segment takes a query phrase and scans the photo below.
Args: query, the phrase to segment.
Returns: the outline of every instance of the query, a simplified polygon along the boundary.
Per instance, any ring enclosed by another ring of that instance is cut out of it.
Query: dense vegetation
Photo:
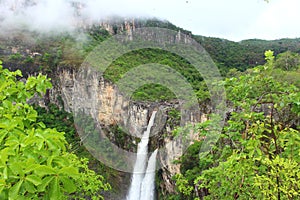
[[[128,71],[143,64],[154,63],[170,66],[172,68],[182,75],[191,85],[195,91],[205,90],[204,87],[201,76],[197,70],[190,64],[184,59],[178,56],[166,51],[158,49],[145,49],[141,50],[133,51],[129,53],[124,55],[113,62],[104,73],[104,77],[112,82],[116,82]],[[133,95],[133,100],[149,100],[153,101],[158,100],[171,100],[176,98],[174,94],[167,88],[161,85],[157,84],[148,84],[137,90]],[[150,69],[147,73],[151,73]],[[155,74],[155,76],[159,76],[159,74]]]
[[[73,34],[45,35],[26,31],[21,34],[12,35],[13,39],[1,38],[0,41],[1,60],[5,61],[5,65],[10,66],[9,62],[28,67],[32,65],[48,69],[63,65],[77,66],[80,65],[86,54],[102,41],[109,37],[110,33],[99,26],[93,26],[87,29],[79,30]],[[189,35],[201,44],[205,48],[222,71],[226,72],[231,68],[236,68],[241,70],[245,70],[250,67],[254,67],[258,64],[264,64],[263,52],[271,48],[275,53],[275,55],[289,50],[296,53],[300,53],[300,39],[283,39],[270,41],[254,39],[239,42],[235,42],[224,39],[193,35],[188,31],[182,29],[168,22],[153,19],[151,20],[136,20],[135,22],[138,26],[145,27],[156,27],[167,28],[176,31],[180,31],[185,34]],[[119,29],[123,22],[119,22],[111,25],[116,28],[116,33],[121,31]],[[19,47],[18,52],[14,51],[10,53],[12,47]],[[38,54],[29,55],[26,49],[28,49]]]
[[[66,133],[64,135],[69,145],[68,148],[69,151],[75,154],[80,158],[88,159],[88,167],[92,170],[104,177],[105,180],[111,185],[111,189],[109,192],[109,196],[117,195],[115,198],[119,198],[117,193],[121,191],[116,189],[119,188],[120,181],[120,177],[124,177],[124,174],[109,167],[102,163],[89,152],[83,144],[80,137],[77,132],[74,122],[73,113],[66,112],[63,108],[63,104],[58,105],[51,103],[47,105],[47,108],[34,105],[34,107],[38,114],[37,119],[37,123],[43,122],[47,128],[55,128],[57,131]],[[109,127],[109,131],[114,134],[113,138],[108,133],[107,137],[109,137],[110,141],[114,143],[123,149],[131,149],[132,147],[127,145],[133,145],[130,143],[126,143],[126,139],[125,141],[124,138],[125,133],[121,131],[121,129],[116,126],[112,127]],[[89,121],[85,123],[85,132],[90,132],[95,131],[94,127],[94,123],[93,119],[89,116],[83,115],[85,120]],[[108,191],[102,196],[108,195]],[[108,154],[112,155],[111,150]],[[95,134],[98,134],[97,129]],[[103,150],[100,152],[104,152]]]
[[[239,42],[235,42],[220,38],[209,37],[197,35],[193,35],[190,31],[185,30],[175,26],[169,22],[156,20],[152,19],[154,20],[149,20],[143,25],[149,27],[156,27],[167,28],[176,31],[180,31],[185,34],[190,36],[202,45],[205,50],[207,51],[221,71],[222,75],[224,75],[231,69],[237,69],[241,71],[244,71],[255,66],[265,64],[264,52],[270,49],[274,50],[274,55],[276,56],[281,53],[288,51],[296,53],[300,53],[300,38],[292,39],[281,39],[268,41],[268,40],[253,39],[245,40]]]
[[[300,199],[300,193],[300,146],[299,124],[300,110],[300,55],[300,39],[284,39],[272,41],[252,40],[233,42],[224,39],[196,36],[169,23],[156,20],[142,21],[143,26],[157,26],[183,32],[194,38],[208,51],[223,75],[227,77],[223,82],[226,87],[229,104],[233,110],[229,115],[218,142],[212,149],[208,156],[200,160],[199,153],[202,143],[201,139],[193,143],[179,161],[181,164],[181,173],[173,177],[176,184],[177,193],[166,197],[166,199]],[[33,107],[25,101],[36,93],[42,93],[51,86],[45,76],[29,77],[25,83],[18,80],[22,74],[18,71],[12,72],[0,68],[0,199],[22,199],[102,198],[103,191],[111,187],[104,181],[103,176],[114,185],[118,184],[114,176],[118,176],[116,171],[106,168],[88,153],[81,145],[73,124],[72,116],[51,103],[47,108]],[[9,69],[21,68],[25,75],[34,73],[38,71],[46,73],[55,78],[55,73],[59,67],[78,68],[88,53],[103,40],[110,37],[109,33],[97,25],[74,35],[64,34],[57,36],[42,36],[35,33],[28,33],[30,38],[35,40],[32,46],[24,42],[27,38],[20,37],[16,40],[1,41],[0,49],[1,57]],[[129,70],[142,64],[151,63],[158,63],[171,66],[187,79],[201,100],[208,99],[208,93],[200,75],[187,61],[176,55],[157,49],[146,49],[129,52],[113,62],[103,76],[108,80],[116,82]],[[140,101],[162,101],[174,99],[175,95],[166,87],[156,84],[143,86],[132,95],[134,99]],[[210,121],[194,126],[202,138],[211,131],[206,127],[212,127],[214,122]],[[118,127],[112,127],[117,145],[132,147],[127,145]],[[178,112],[170,112],[171,119],[175,121],[180,117]],[[14,46],[20,46],[17,52],[11,53],[8,49]],[[26,47],[37,53],[26,54]],[[272,49],[275,53],[269,51],[263,56],[266,49]],[[114,25],[115,34],[119,25]]]
[[[111,36],[111,33],[98,26],[93,26],[86,29],[83,29],[71,34],[65,33],[58,35],[43,35],[36,33],[26,32],[12,36],[14,39],[8,40],[4,38],[0,39],[0,58],[4,61],[5,67],[11,70],[21,69],[24,75],[36,73],[38,71],[49,74],[49,76],[55,77],[55,73],[58,68],[64,67],[77,69],[81,64],[87,55],[102,41]],[[271,41],[259,40],[247,40],[239,42],[235,42],[224,39],[192,35],[191,32],[184,30],[166,21],[153,20],[135,20],[136,26],[147,27],[159,27],[181,32],[188,35],[200,43],[210,55],[224,76],[232,69],[237,69],[242,72],[249,68],[266,63],[262,54],[268,49],[272,49],[275,55],[288,51],[292,54],[300,53],[300,39],[284,39]],[[196,91],[199,99],[204,100],[208,97],[205,84],[201,82],[202,79],[194,68],[186,61],[176,55],[156,49],[157,50],[146,49],[131,52],[121,57],[114,62],[106,73],[105,78],[114,82],[118,80],[125,72],[137,65],[153,62],[167,65],[172,67],[185,77]],[[143,101],[148,100],[169,100],[175,97],[173,93],[165,87],[153,84],[152,86],[147,85],[135,92],[133,96],[134,99]],[[112,23],[115,33],[120,33],[120,26],[124,26],[121,21]]]
[[[205,37],[201,36],[194,36],[195,40],[199,42],[209,53],[223,74],[227,72],[232,68],[239,69],[240,71],[244,71],[249,68],[264,64],[265,62],[263,55],[266,50],[272,49],[275,55],[288,51],[296,53],[300,53],[300,39],[283,39],[270,41],[262,40],[247,40],[239,42],[233,42],[225,39]]]
[[[0,58],[4,63],[4,67],[13,70],[20,69],[24,75],[33,74],[37,72],[42,72],[51,75],[56,72],[59,67],[78,68],[81,64],[88,53],[94,49],[98,44],[110,36],[110,34],[105,30],[98,26],[93,26],[85,30],[79,30],[73,33],[62,33],[58,35],[46,35],[38,33],[25,31],[21,33],[16,33],[10,39],[4,38],[0,38]]]
[[[236,77],[224,79],[228,99],[234,111],[230,113],[230,116],[222,130],[219,141],[212,149],[207,157],[199,159],[199,151],[202,141],[196,141],[181,159],[181,173],[174,177],[179,194],[174,196],[173,199],[269,199],[300,199],[300,193],[300,131],[299,121],[300,113],[300,88],[279,78],[274,77],[274,57],[272,51],[266,51],[266,57],[267,63],[263,66],[256,67]],[[196,129],[202,137],[214,130],[206,129],[212,121],[197,125]],[[298,77],[299,79],[299,64],[298,66]],[[277,58],[280,62],[281,57]]]
[[[45,76],[29,77],[25,83],[16,79],[22,75],[20,71],[12,72],[3,68],[0,62],[0,143],[0,199],[67,199],[71,198],[84,199],[88,198],[97,199],[102,199],[101,192],[110,188],[109,184],[105,183],[102,176],[98,175],[93,171],[89,169],[87,164],[88,160],[83,158],[79,158],[74,154],[68,151],[68,147],[63,132],[59,132],[54,128],[47,128],[45,124],[37,121],[37,112],[32,106],[27,103],[27,100],[33,97],[36,93],[43,94],[52,85]]]

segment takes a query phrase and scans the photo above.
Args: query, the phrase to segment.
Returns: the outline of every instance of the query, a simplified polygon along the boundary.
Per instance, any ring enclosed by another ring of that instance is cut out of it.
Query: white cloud
[[[161,19],[166,19],[178,26],[191,31],[195,34],[207,36],[219,37],[237,41],[242,39],[255,38],[259,38],[270,39],[288,37],[300,37],[300,28],[299,24],[300,14],[298,11],[300,4],[300,0],[271,0],[269,4],[261,0],[164,0],[75,0],[87,4],[81,11],[83,16],[92,20],[99,20],[113,15],[117,15],[123,17],[157,17]],[[52,31],[57,32],[74,29],[74,10],[70,5],[71,0],[0,0],[0,25],[1,31],[15,27],[22,27],[26,26],[32,30],[35,30],[47,32]],[[26,8],[21,7],[28,1],[37,3]]]

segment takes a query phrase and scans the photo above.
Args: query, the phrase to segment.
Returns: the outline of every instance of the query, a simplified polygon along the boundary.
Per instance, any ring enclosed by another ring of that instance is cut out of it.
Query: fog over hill
[[[189,31],[184,30],[169,22],[153,18],[137,12],[133,4],[126,4],[122,1],[117,6],[115,1],[87,0],[62,0],[58,1],[46,0],[0,0],[0,45],[0,51],[5,53],[0,57],[5,62],[9,54],[13,53],[15,48],[23,49],[28,49],[32,46],[33,51],[44,51],[53,52],[49,49],[49,44],[60,46],[66,46],[58,42],[56,43],[52,40],[46,45],[38,45],[39,33],[47,35],[58,35],[59,39],[61,33],[70,33],[76,38],[72,43],[72,45],[84,43],[91,42],[86,38],[95,37],[102,37],[101,29],[105,29],[110,34],[120,33],[120,32],[142,27],[155,27],[166,28],[190,35],[198,42],[199,42],[210,55],[224,74],[231,68],[236,68],[242,71],[260,64],[264,64],[265,60],[263,55],[265,51],[270,49],[274,51],[275,55],[289,50],[293,52],[300,53],[300,39],[284,39],[271,41],[259,40],[246,40],[239,42],[235,42],[224,39],[194,35]],[[87,28],[88,34],[79,34],[75,31],[79,27]],[[95,29],[91,28],[93,24],[100,27]],[[41,49],[42,46],[47,49]],[[46,39],[43,43],[47,43]]]
[[[96,23],[116,15],[123,18],[146,17],[130,8],[130,5],[113,5],[113,3],[109,1],[79,0],[75,1],[69,0],[54,1],[50,0],[0,0],[0,23],[1,33],[18,29],[34,31],[45,33],[52,32],[59,33],[67,31],[72,31],[77,27],[86,24]]]

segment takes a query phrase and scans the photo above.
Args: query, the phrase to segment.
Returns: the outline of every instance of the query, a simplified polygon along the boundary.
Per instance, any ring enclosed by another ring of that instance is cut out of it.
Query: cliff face
[[[180,110],[180,103],[169,103],[165,102],[161,103],[151,103],[133,102],[123,96],[115,85],[103,78],[102,75],[94,71],[90,68],[84,68],[79,71],[74,67],[70,66],[68,67],[58,67],[54,69],[49,73],[52,78],[53,88],[47,94],[47,101],[53,102],[59,105],[63,104],[64,109],[69,112],[74,112],[74,110],[82,110],[89,115],[99,124],[104,128],[108,128],[114,126],[120,126],[124,132],[131,136],[124,136],[124,143],[122,147],[126,146],[126,150],[130,151],[134,151],[139,140],[148,123],[150,117],[153,110],[159,110],[155,120],[155,124],[152,131],[152,135],[150,143],[150,149],[160,148],[164,148],[164,153],[158,155],[158,159],[162,164],[161,182],[160,189],[163,193],[170,193],[174,192],[174,184],[171,178],[174,174],[179,172],[180,166],[172,163],[172,161],[182,154],[181,148],[183,144],[179,142],[173,142],[173,137],[171,133],[175,125],[179,125],[179,122],[173,122],[168,112],[173,109]],[[29,32],[27,36],[23,34],[9,37],[0,38],[0,43],[4,45],[0,47],[3,58],[7,58],[6,67],[12,70],[18,68],[22,69],[23,74],[32,75],[40,71],[40,65],[47,58],[47,54],[56,54],[61,49],[53,47],[53,51],[46,51],[43,45],[39,44]],[[115,34],[125,30],[130,34],[135,29],[142,26],[140,22],[136,22],[133,20],[126,20],[121,23],[109,21],[101,22],[101,26],[112,34]],[[181,124],[192,123],[206,120],[206,115],[193,111],[184,114]],[[108,131],[108,136],[110,140],[118,145],[117,136]],[[61,63],[56,63],[55,66],[61,66]],[[175,37],[179,40],[185,39]],[[174,37],[169,39],[173,41]],[[43,42],[48,44],[47,41]]]
[[[64,109],[69,112],[76,110],[83,110],[87,113],[98,123],[104,127],[109,127],[117,125],[121,127],[124,131],[132,136],[140,138],[148,123],[150,117],[153,110],[159,110],[152,133],[150,145],[150,149],[161,148],[162,146],[165,150],[163,154],[159,154],[158,158],[163,165],[161,176],[163,180],[160,186],[162,191],[167,193],[174,192],[174,184],[171,179],[174,174],[179,172],[179,166],[170,162],[179,157],[181,153],[182,144],[177,142],[171,143],[172,139],[171,132],[174,126],[169,119],[168,112],[172,109],[178,109],[180,104],[174,103],[149,103],[133,102],[123,96],[115,85],[105,80],[101,74],[90,68],[84,68],[79,71],[75,71],[68,68],[62,68],[57,70],[57,78],[54,82],[54,88],[49,91],[49,97],[51,102],[58,102],[62,100]],[[191,112],[185,115],[184,123],[202,121],[206,120],[206,115],[195,112]],[[133,143],[133,147],[137,142],[128,136],[126,143]]]
[[[50,92],[50,98],[52,102],[57,102],[59,96],[62,98],[65,111],[72,112],[75,110],[83,110],[99,123],[106,126],[117,125],[122,125],[123,127],[127,127],[131,134],[139,136],[140,131],[141,133],[146,125],[147,127],[150,109],[150,105],[146,105],[132,104],[120,94],[116,86],[106,80],[99,74],[90,68],[85,68],[84,71],[75,71],[68,69],[60,69],[57,75],[58,79],[54,87]]]

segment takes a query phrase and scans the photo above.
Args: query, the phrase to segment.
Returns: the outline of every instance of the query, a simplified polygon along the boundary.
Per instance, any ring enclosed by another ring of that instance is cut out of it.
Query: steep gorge
[[[181,148],[183,144],[177,143],[172,143],[173,136],[172,131],[176,125],[180,125],[180,114],[174,117],[168,113],[180,113],[180,105],[177,101],[169,102],[142,102],[132,101],[124,97],[120,92],[116,85],[105,79],[101,73],[95,71],[89,67],[79,69],[76,54],[74,55],[60,47],[61,41],[53,36],[49,37],[39,36],[35,39],[35,33],[24,32],[9,36],[1,36],[1,47],[0,45],[1,58],[4,62],[4,66],[12,70],[21,69],[25,77],[35,75],[41,71],[46,72],[52,78],[53,88],[47,92],[45,98],[39,100],[40,106],[47,106],[48,103],[54,103],[61,106],[68,112],[74,112],[74,108],[81,110],[90,117],[105,130],[106,134],[110,141],[119,147],[132,152],[136,152],[136,146],[143,131],[147,125],[151,113],[155,110],[159,110],[155,122],[154,131],[155,135],[150,138],[150,150],[157,148],[165,148],[163,154],[159,154],[157,158],[162,164],[162,168],[159,173],[160,179],[159,189],[161,194],[173,193],[175,187],[171,177],[180,170],[179,164],[172,164],[173,160],[177,158],[181,155]],[[128,22],[122,23],[104,23],[100,24],[111,34],[127,31],[129,33],[137,27],[142,26],[141,23]],[[206,115],[197,112],[186,113],[182,116],[181,123],[197,122],[206,119]],[[114,128],[119,128],[123,131],[121,136],[114,132]],[[129,186],[121,186],[120,191]]]
[[[180,105],[177,101],[169,102],[143,102],[132,101],[124,97],[116,85],[105,79],[101,73],[96,71],[89,67],[79,69],[77,60],[73,60],[72,56],[59,57],[60,48],[55,47],[55,44],[49,45],[46,50],[38,46],[33,39],[32,35],[27,37],[26,34],[20,36],[2,39],[0,48],[1,58],[5,60],[6,67],[12,69],[21,68],[26,76],[35,74],[39,71],[47,72],[52,79],[53,87],[47,94],[45,100],[39,101],[44,105],[50,102],[62,105],[65,110],[69,112],[74,112],[74,108],[81,109],[106,131],[106,135],[110,140],[113,143],[127,151],[135,152],[139,137],[146,127],[151,114],[155,110],[159,110],[155,123],[156,125],[154,132],[158,133],[150,137],[150,149],[161,148],[165,147],[167,153],[163,154],[158,154],[158,159],[163,165],[162,169],[157,173],[160,179],[157,183],[160,194],[174,193],[174,183],[171,177],[180,171],[180,165],[171,162],[182,154],[181,149],[182,143],[172,143],[173,138],[172,131],[176,125],[180,125],[178,119],[171,114],[176,111],[180,114]],[[105,28],[110,34],[115,34],[125,30],[129,33],[144,24],[128,20],[123,23],[102,23],[100,26]],[[209,105],[203,105],[203,108],[198,112],[185,113],[182,120],[183,124],[205,121],[209,112]],[[214,45],[221,47],[226,49],[226,41],[218,41],[217,45],[212,38],[208,39],[201,37],[202,44],[210,46],[212,52],[217,51]],[[60,62],[54,62],[52,67],[41,69],[40,64],[49,63],[57,58]],[[117,126],[123,131],[122,135],[117,135],[120,133],[114,133],[112,128]],[[210,40],[212,45],[206,43]],[[46,58],[50,53],[50,58]],[[122,143],[118,137],[121,137]],[[48,50],[52,48],[52,52]],[[215,56],[219,54],[214,53]]]
[[[172,137],[172,131],[175,125],[179,125],[179,121],[172,121],[168,113],[172,110],[180,110],[179,103],[157,102],[152,103],[142,102],[133,102],[123,96],[118,89],[117,86],[106,80],[97,72],[90,68],[81,69],[81,71],[72,70],[67,68],[62,68],[58,70],[54,87],[48,93],[50,101],[59,104],[60,98],[62,99],[64,105],[64,109],[69,112],[73,112],[74,106],[78,109],[82,109],[87,113],[106,130],[110,130],[110,127],[117,125],[121,127],[129,135],[125,135],[125,144],[121,147],[131,151],[135,151],[137,141],[137,137],[141,137],[141,135],[148,123],[148,121],[153,110],[159,110],[155,120],[154,131],[158,134],[151,136],[150,149],[161,148],[165,148],[165,154],[159,154],[158,159],[163,165],[161,175],[162,180],[160,185],[161,189],[164,193],[174,193],[174,185],[171,178],[174,174],[178,173],[180,169],[178,164],[174,164],[169,162],[180,156],[182,144],[171,143]],[[195,111],[188,114],[186,118],[181,120],[185,123],[193,123],[206,120],[206,114]],[[112,142],[116,143],[116,137],[112,132],[108,131],[108,136]]]

